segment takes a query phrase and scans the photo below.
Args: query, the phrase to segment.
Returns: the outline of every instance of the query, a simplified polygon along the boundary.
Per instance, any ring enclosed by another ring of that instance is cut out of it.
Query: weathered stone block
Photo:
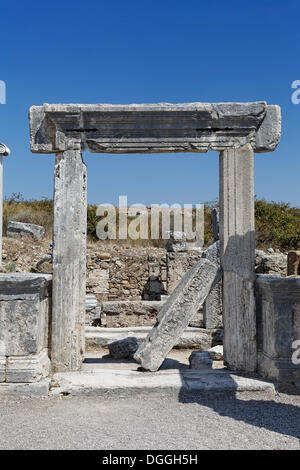
[[[6,362],[7,358],[4,356],[0,356],[0,383],[3,382],[5,382],[6,372]]]
[[[127,359],[132,358],[134,354],[138,348],[138,343],[137,338],[129,336],[129,337],[122,339],[118,340],[108,344],[110,355],[113,359]]]
[[[38,354],[34,355],[18,356],[8,357],[6,365],[6,383],[28,383],[37,382],[49,375],[51,367],[50,361],[48,355],[48,349],[44,349]]]
[[[157,323],[151,331],[144,342],[135,354],[134,359],[141,364],[144,369],[152,371],[158,370],[166,356],[177,342],[187,327],[191,319],[196,313],[205,300],[215,279],[220,275],[220,271],[216,265],[212,263],[207,259],[202,259],[187,272],[160,311],[157,317]]]
[[[293,343],[300,339],[300,277],[296,278],[281,278],[263,275],[258,275],[256,283],[256,304],[258,339],[258,371],[262,376],[282,382],[291,383],[295,383],[300,381],[300,365],[293,362]]]
[[[213,361],[208,351],[193,351],[190,356],[189,358],[190,368],[193,369],[212,369]]]
[[[184,232],[178,232],[176,231],[174,232],[170,231],[172,232],[167,232],[167,235],[170,237],[167,242],[166,247],[167,251],[170,252],[186,252],[187,250],[186,237],[186,233]]]
[[[178,252],[174,253],[167,252],[167,293],[170,295],[174,290],[186,272],[201,258],[202,252],[194,251],[190,251],[183,253]]]
[[[151,326],[155,324],[158,313],[164,304],[164,301],[144,301],[141,300],[137,301],[110,301],[102,303],[101,318],[101,322],[103,316],[106,320],[106,326],[109,328],[137,326]]]
[[[221,345],[216,345],[208,350],[208,354],[209,353],[212,360],[215,361],[219,361],[223,360],[223,346]]]
[[[40,353],[43,349],[48,347],[48,337],[49,307],[51,295],[51,282],[52,276],[44,274],[30,274],[16,273],[8,274],[0,273],[0,355],[5,356],[21,356]]]
[[[300,251],[293,250],[288,252],[287,265],[287,275],[289,276],[293,275],[294,276],[300,275]]]
[[[31,151],[39,153],[54,153],[68,150],[68,143],[72,140],[79,143],[81,150],[88,148],[91,152],[128,153],[187,152],[205,152],[209,150],[223,150],[227,148],[238,148],[249,143],[256,152],[273,151],[280,139],[281,119],[279,106],[268,106],[265,101],[248,103],[189,103],[175,104],[167,103],[122,105],[102,104],[47,104],[31,107],[29,115],[30,123]]]
[[[9,221],[7,227],[6,235],[12,237],[17,237],[21,235],[30,235],[34,238],[38,239],[42,239],[44,237],[45,231],[44,227],[38,225],[14,221]]]
[[[286,274],[287,268],[287,255],[283,253],[266,253],[261,250],[255,250],[255,272],[258,274],[273,274],[277,273],[282,274]]]
[[[223,310],[222,295],[222,280],[218,280],[212,288],[203,306],[203,323],[205,328],[214,329],[223,327],[223,321],[222,314]],[[202,257],[208,259],[213,263],[220,267],[220,253],[219,240],[210,246],[202,253]]]

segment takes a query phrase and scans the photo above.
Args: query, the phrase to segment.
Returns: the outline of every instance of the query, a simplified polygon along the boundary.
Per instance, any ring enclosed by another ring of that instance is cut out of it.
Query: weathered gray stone
[[[267,108],[266,113],[261,125],[256,133],[256,143],[254,147],[255,152],[259,153],[264,152],[268,149],[267,151],[274,151],[279,142],[281,135],[281,111],[279,106],[273,105],[268,105]]]
[[[223,150],[227,148],[236,148],[250,144],[256,152],[273,151],[279,141],[281,125],[280,110],[279,106],[267,106],[266,102],[254,102],[252,103],[195,103],[173,104],[168,103],[120,105],[102,104],[89,105],[77,104],[45,104],[39,107],[32,106],[29,113],[30,121],[31,151],[39,153],[54,153],[67,150],[69,140],[73,139],[80,143],[82,150],[87,148],[92,152],[116,153],[205,152],[209,150]]]
[[[223,346],[221,345],[216,345],[208,350],[208,354],[209,353],[212,360],[215,361],[222,361],[223,359]]]
[[[9,221],[7,227],[6,235],[12,237],[17,237],[21,235],[30,235],[34,238],[39,240],[43,238],[45,233],[45,231],[44,227],[34,224],[25,223],[16,221]]]
[[[223,306],[222,297],[223,293],[222,286],[222,281],[218,281],[213,286],[203,306],[203,323],[204,327],[209,329],[222,328],[223,326]]]
[[[109,351],[112,358],[115,359],[127,359],[132,358],[134,354],[138,348],[138,343],[137,338],[130,336],[129,337],[122,339],[113,342],[108,344]]]
[[[92,349],[105,347],[111,342],[131,336],[135,337],[140,345],[145,340],[151,329],[151,327],[147,327],[112,328],[86,327],[86,342],[87,348],[92,348]],[[212,330],[196,327],[187,327],[173,348],[184,349],[192,349],[205,350],[209,349],[213,346],[222,343],[223,335],[222,337],[223,330]]]
[[[210,261],[219,267],[220,265],[220,245],[219,241],[216,241],[205,250],[202,254],[202,258],[208,259]]]
[[[256,325],[254,288],[255,276],[254,270],[255,252],[254,203],[254,167],[253,148],[248,145],[242,148],[229,150],[220,153],[220,242],[221,262],[223,273],[223,313],[224,335],[224,362],[230,369],[248,372],[255,372],[257,365]]]
[[[278,253],[270,252],[266,253],[261,250],[255,250],[255,272],[258,274],[272,274],[277,273],[286,274],[287,270],[287,255],[283,253]]]
[[[15,273],[8,274],[0,273],[0,356],[21,356],[33,354],[39,354],[44,348],[48,348],[48,332],[49,312],[51,297],[51,275]]]
[[[42,379],[49,376],[50,371],[51,367],[50,361],[48,355],[48,349],[43,349],[40,353],[35,355],[17,356],[8,357],[6,364],[6,383],[27,383],[38,382]]]
[[[206,259],[202,259],[188,271],[166,302],[160,311],[157,317],[157,323],[153,328],[144,342],[135,354],[134,359],[141,364],[144,369],[152,371],[158,370],[166,356],[179,339],[192,318],[201,306],[206,298],[214,281],[220,274],[218,267]]]
[[[206,328],[214,329],[223,327],[222,310],[223,312],[222,293],[222,280],[220,280],[213,285],[211,290],[203,306],[203,323]],[[219,241],[217,241],[211,245],[202,253],[202,257],[208,259],[219,267],[220,265],[220,248]]]
[[[7,359],[6,356],[0,356],[0,383],[3,382],[5,382],[6,376],[6,363]]]
[[[48,348],[49,320],[51,304],[51,275],[14,273],[8,274],[0,273],[0,381],[5,383],[12,382],[37,382],[50,374],[50,361],[48,355]]]
[[[52,348],[51,357],[52,367],[54,371],[77,370],[81,367],[85,347],[84,336],[85,319],[86,263],[86,169],[80,151],[76,149],[77,143],[70,140],[69,145],[74,150],[67,150],[56,155],[55,172],[54,197],[53,251],[53,299],[52,322]]]
[[[85,300],[85,307],[86,311],[85,320],[86,325],[92,325],[96,322],[98,323],[100,322],[101,312],[101,307],[100,307],[96,298],[94,295],[86,295]]]
[[[156,318],[159,311],[166,301],[145,301],[139,300],[137,301],[112,301],[102,302],[101,319],[104,315],[106,319],[106,326],[109,328],[115,327],[143,326],[154,325],[156,322]]]
[[[288,252],[288,256],[287,263],[288,263],[287,274],[289,276],[293,275],[294,276],[300,275],[300,250],[293,250]]]
[[[185,232],[181,232],[175,231],[176,232],[170,231],[172,232],[166,232],[169,237],[168,242],[167,240],[166,248],[168,252],[186,252],[187,250],[186,234]]]
[[[189,357],[190,369],[212,369],[213,361],[208,351],[193,351]]]
[[[0,383],[0,396],[4,395],[5,396],[30,397],[41,397],[48,396],[49,392],[50,382],[50,378],[45,378],[38,382],[30,383]]]
[[[189,251],[184,253],[182,252],[167,252],[166,260],[167,266],[167,293],[170,295],[174,290],[186,272],[200,259],[201,259],[202,253],[201,251]]]
[[[219,210],[216,208],[215,207],[212,211],[212,228],[214,240],[215,241],[219,240]]]
[[[258,275],[256,283],[256,304],[258,332],[258,371],[264,377],[279,381],[285,383],[296,383],[300,381],[300,364],[293,360],[293,355],[296,351],[293,348],[293,343],[300,340],[300,277],[290,278],[281,278],[273,276]]]

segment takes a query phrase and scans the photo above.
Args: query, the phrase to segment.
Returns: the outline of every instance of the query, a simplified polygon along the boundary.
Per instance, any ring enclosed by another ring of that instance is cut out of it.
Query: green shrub
[[[264,199],[255,199],[255,208],[256,240],[257,247],[264,249],[268,247],[278,248],[284,251],[295,249],[300,249],[300,208],[296,207],[291,207],[289,203],[282,202],[278,203],[272,201],[268,202]],[[20,193],[13,193],[11,197],[5,198],[3,205],[3,233],[6,234],[7,222],[13,220],[40,225],[44,226],[47,237],[52,238],[53,208],[53,201],[46,198],[39,200],[33,200],[25,201]],[[212,243],[213,239],[211,219],[212,208],[218,207],[218,201],[210,201],[205,203],[204,210],[204,244],[207,246]],[[97,205],[88,205],[87,210],[87,233],[92,239],[97,240],[96,231],[97,223],[102,219],[96,215]],[[150,238],[151,222],[149,214],[149,240],[128,240],[128,242],[135,246],[145,246],[164,247],[166,243],[165,239],[151,240]],[[118,208],[116,208],[116,221],[118,230],[119,219]]]

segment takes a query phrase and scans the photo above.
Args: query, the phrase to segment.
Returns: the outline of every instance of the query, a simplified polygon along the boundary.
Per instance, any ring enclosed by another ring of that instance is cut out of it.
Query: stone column
[[[51,358],[53,371],[62,371],[77,370],[81,367],[85,346],[84,326],[85,322],[85,304],[86,250],[86,167],[82,160],[80,148],[67,150],[56,155],[55,168],[54,199],[53,248],[53,297],[52,320],[52,345]]]
[[[254,290],[255,274],[254,270],[255,260],[254,196],[254,160],[252,147],[248,144],[242,148],[225,150],[220,153],[220,238],[221,264],[223,271],[223,311],[224,333],[224,360],[227,368],[249,372],[255,371],[257,366],[256,327],[256,319]]]

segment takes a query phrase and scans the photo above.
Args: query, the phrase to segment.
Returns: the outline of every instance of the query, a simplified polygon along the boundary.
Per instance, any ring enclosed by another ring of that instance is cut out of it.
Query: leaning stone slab
[[[134,354],[138,348],[138,342],[136,338],[134,337],[129,337],[110,343],[108,346],[110,354],[110,356],[114,359],[125,359],[132,358]]]
[[[44,237],[45,231],[44,227],[35,224],[31,224],[14,221],[9,221],[8,223],[6,235],[12,237],[17,237],[21,235],[30,235],[34,238],[37,239],[41,239]]]
[[[157,371],[165,358],[169,352],[178,341],[192,318],[198,310],[205,300],[215,280],[220,273],[219,268],[207,259],[202,259],[187,272],[159,312],[156,325],[152,329],[144,342],[135,353],[134,358],[145,370]]]

